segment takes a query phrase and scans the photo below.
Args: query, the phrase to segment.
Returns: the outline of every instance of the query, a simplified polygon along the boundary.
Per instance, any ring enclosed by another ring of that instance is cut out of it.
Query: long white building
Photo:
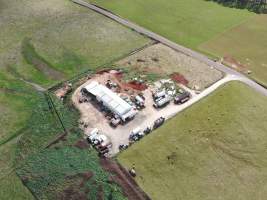
[[[137,113],[137,111],[128,103],[120,97],[115,93],[106,87],[107,86],[102,85],[95,81],[94,81],[84,87],[82,91],[85,91],[91,95],[92,95],[101,103],[106,107],[113,113],[117,115],[124,121],[126,121],[133,118]]]

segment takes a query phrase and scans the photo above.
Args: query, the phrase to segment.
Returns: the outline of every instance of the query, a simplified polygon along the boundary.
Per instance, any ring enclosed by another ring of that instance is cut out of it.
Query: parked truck
[[[171,99],[171,97],[167,95],[162,98],[160,98],[154,101],[156,102],[152,105],[156,108],[161,108],[165,106],[170,103]]]
[[[189,100],[191,96],[189,92],[184,92],[181,94],[177,95],[174,99],[174,103],[177,104],[182,104]]]
[[[165,118],[163,117],[162,117],[158,118],[158,119],[154,121],[153,129],[155,129],[159,127],[165,122]]]

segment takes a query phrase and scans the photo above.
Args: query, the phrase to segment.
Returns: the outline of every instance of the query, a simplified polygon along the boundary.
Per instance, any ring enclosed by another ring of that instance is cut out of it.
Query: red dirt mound
[[[133,81],[123,84],[127,87],[129,87],[135,90],[143,91],[147,89],[149,87],[145,84],[143,83],[137,83],[134,81]]]
[[[126,170],[120,165],[114,161],[106,158],[102,158],[100,162],[103,168],[107,171],[113,174],[114,175],[110,177],[112,181],[116,183],[121,186],[122,189],[125,196],[130,200],[150,200],[150,199],[141,189],[137,184],[130,174],[129,174],[127,170]]]
[[[122,89],[132,89],[140,91],[143,91],[147,89],[149,87],[144,83],[139,83],[135,81],[131,81],[127,83],[123,82],[122,77],[123,79],[123,73],[119,73],[121,72],[114,74],[115,77],[118,81],[119,82]]]
[[[172,80],[176,82],[184,85],[188,85],[189,81],[181,74],[177,73],[174,73],[170,76]]]

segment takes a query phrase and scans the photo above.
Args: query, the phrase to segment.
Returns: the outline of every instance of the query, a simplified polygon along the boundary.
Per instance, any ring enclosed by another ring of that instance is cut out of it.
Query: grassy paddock
[[[181,113],[169,121],[163,126],[132,146],[127,150],[118,156],[119,161],[126,167],[130,167],[135,166],[137,173],[137,180],[140,186],[155,200],[170,199],[179,199],[190,200],[207,199],[242,200],[265,199],[267,192],[267,164],[266,160],[267,130],[267,110],[267,99],[248,87],[238,82],[233,82],[224,86],[202,101]]]
[[[0,15],[2,24],[0,26],[1,30],[0,37],[5,39],[0,44],[0,68],[14,66],[20,74],[31,80],[46,86],[55,83],[51,78],[58,80],[71,77],[75,74],[90,68],[95,68],[113,59],[140,47],[149,42],[148,39],[92,11],[65,0],[51,0],[45,1],[37,0],[33,1],[21,0],[16,0],[7,2],[1,2],[2,7],[2,11]],[[54,73],[48,73],[61,71],[58,77],[53,77]]]
[[[34,200],[33,196],[31,194],[26,187],[22,184],[20,179],[16,174],[15,172],[8,174],[8,176],[0,180],[0,195],[1,199],[6,199],[23,200]]]
[[[95,69],[102,65],[145,45],[150,42],[150,40],[92,11],[74,4],[67,0],[16,0],[8,1],[0,0],[0,16],[1,20],[0,27],[0,114],[1,112],[0,123],[1,128],[0,135],[0,155],[5,155],[0,157],[0,170],[1,178],[0,199],[23,199],[25,191],[20,188],[24,188],[18,180],[15,174],[9,177],[9,172],[14,170],[19,162],[14,162],[17,151],[19,159],[16,161],[21,161],[33,153],[36,153],[55,137],[62,132],[59,126],[53,122],[54,118],[44,102],[44,98],[40,95],[30,86],[19,80],[20,78],[48,87],[63,79],[72,77],[79,73],[88,69]],[[19,187],[15,193],[13,186]],[[20,137],[18,147],[16,143]],[[66,120],[67,125],[70,120]]]
[[[250,76],[265,85],[267,85],[267,58],[266,54],[267,50],[267,39],[266,35],[267,31],[267,15],[257,15],[246,22],[241,24],[209,41],[201,45],[200,48],[204,51],[219,57],[227,56],[231,56],[242,63],[247,69],[252,71]]]
[[[161,35],[164,36],[173,41],[191,48],[197,49],[200,44],[227,30],[232,27],[237,25],[246,20],[254,14],[246,10],[241,10],[225,7],[213,2],[202,0],[170,0],[166,1],[158,0],[112,0],[86,0],[88,1],[104,7],[123,17],[128,19]]]

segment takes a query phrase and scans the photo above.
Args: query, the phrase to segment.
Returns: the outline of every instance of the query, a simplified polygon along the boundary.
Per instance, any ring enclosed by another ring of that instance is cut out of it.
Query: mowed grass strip
[[[267,39],[266,35],[267,31],[267,15],[258,15],[230,30],[207,42],[201,45],[202,50],[214,55],[218,57],[230,56],[239,61],[244,65],[246,69],[252,72],[250,76],[265,85],[267,85],[267,58],[266,54],[267,50]]]
[[[197,49],[198,45],[209,40],[218,34],[223,32],[247,19],[254,14],[246,10],[241,10],[230,8],[228,8],[213,2],[202,0],[170,0],[166,1],[158,0],[112,0],[86,0],[93,3],[94,3],[110,10],[115,13],[167,38],[173,41],[191,48]]]
[[[249,88],[249,87],[238,82],[232,82],[222,87],[204,100],[181,113],[169,121],[163,126],[132,146],[127,150],[118,156],[119,161],[128,169],[134,165],[137,173],[137,182],[152,199],[159,200],[167,199],[170,200],[178,199],[191,200],[198,200],[203,199],[207,200],[218,199],[230,200],[234,199],[239,200],[254,200],[265,199],[267,195],[267,163],[266,159],[267,149],[267,104],[267,98]]]

